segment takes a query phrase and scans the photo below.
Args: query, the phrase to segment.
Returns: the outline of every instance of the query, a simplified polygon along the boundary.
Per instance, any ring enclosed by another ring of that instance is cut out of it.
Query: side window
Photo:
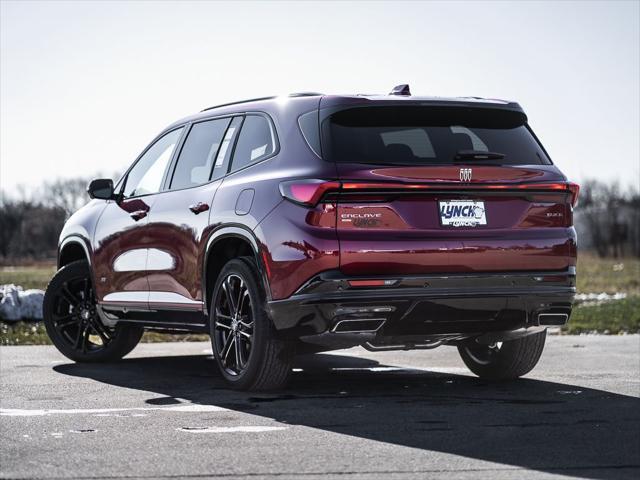
[[[217,154],[213,172],[212,179],[217,179],[223,177],[227,172],[228,167],[232,151],[232,146],[238,130],[242,122],[242,117],[235,117],[227,129],[221,145]]]
[[[154,193],[160,191],[163,178],[176,145],[182,133],[183,126],[166,134],[154,143],[137,162],[129,172],[125,181],[124,192],[125,197],[131,197]]]
[[[321,157],[320,152],[321,152],[320,143],[320,131],[318,115],[318,110],[313,110],[298,117],[298,124],[305,140],[313,152],[319,157]]]
[[[244,120],[234,152],[232,164],[232,169],[237,170],[260,160],[272,154],[275,150],[275,143],[274,134],[270,123],[264,116],[256,115],[247,115]]]
[[[203,184],[209,181],[217,154],[219,150],[226,130],[231,120],[225,117],[225,119],[213,120],[194,124],[188,134],[178,158],[171,182],[170,189],[178,189],[187,188]]]

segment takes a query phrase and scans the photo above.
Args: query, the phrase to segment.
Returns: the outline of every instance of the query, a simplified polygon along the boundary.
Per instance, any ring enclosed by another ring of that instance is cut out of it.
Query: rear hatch
[[[325,199],[337,203],[337,228],[340,245],[340,266],[345,274],[357,276],[436,273],[534,271],[561,271],[575,264],[575,232],[572,226],[572,205],[578,192],[552,163],[528,126],[526,117],[521,110],[480,106],[405,105],[399,106],[369,106],[321,111],[322,155],[335,163],[342,188]]]

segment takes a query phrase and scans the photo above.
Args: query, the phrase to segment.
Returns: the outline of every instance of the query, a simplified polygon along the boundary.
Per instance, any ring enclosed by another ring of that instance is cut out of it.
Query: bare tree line
[[[90,179],[80,177],[76,178],[60,179],[46,183],[30,192],[23,187],[18,189],[17,194],[10,196],[3,191],[0,195],[0,264],[9,265],[35,261],[50,260],[56,258],[58,237],[65,222],[71,215],[89,201],[86,189]]]
[[[640,257],[640,193],[637,188],[623,190],[618,183],[606,184],[596,180],[589,180],[584,183],[580,194],[578,206],[575,213],[575,221],[580,247],[594,250],[602,257],[614,257],[631,256]]]
[[[59,234],[66,219],[89,200],[85,190],[90,178],[68,178],[46,183],[31,193],[21,188],[12,198],[4,193],[0,194],[0,264],[8,265],[34,261],[50,260],[55,258]],[[594,179],[583,183],[578,206],[575,212],[575,223],[578,234],[580,248],[593,250],[603,257],[640,256],[640,191],[636,188],[624,190],[617,183],[607,184]]]

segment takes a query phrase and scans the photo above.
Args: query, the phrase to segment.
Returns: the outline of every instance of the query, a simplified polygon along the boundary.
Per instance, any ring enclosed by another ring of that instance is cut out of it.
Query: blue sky
[[[493,97],[517,100],[526,110],[532,126],[560,168],[577,182],[590,177],[637,185],[640,177],[640,2],[376,2],[372,3],[252,2],[18,2],[2,0],[0,8],[0,187],[13,192],[19,183],[32,187],[52,178],[123,170],[166,124],[210,105],[250,97],[310,90],[332,93],[387,92],[398,83],[410,83],[414,94]]]

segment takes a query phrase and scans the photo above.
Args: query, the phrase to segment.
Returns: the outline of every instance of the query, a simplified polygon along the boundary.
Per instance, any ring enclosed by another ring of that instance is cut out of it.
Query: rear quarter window
[[[316,156],[321,157],[320,134],[319,120],[318,115],[319,115],[318,110],[314,110],[301,115],[298,119],[299,128],[307,144]]]
[[[233,155],[232,164],[232,170],[235,171],[262,160],[274,154],[276,149],[276,144],[275,133],[270,121],[264,116],[260,115],[247,115],[242,125]]]

